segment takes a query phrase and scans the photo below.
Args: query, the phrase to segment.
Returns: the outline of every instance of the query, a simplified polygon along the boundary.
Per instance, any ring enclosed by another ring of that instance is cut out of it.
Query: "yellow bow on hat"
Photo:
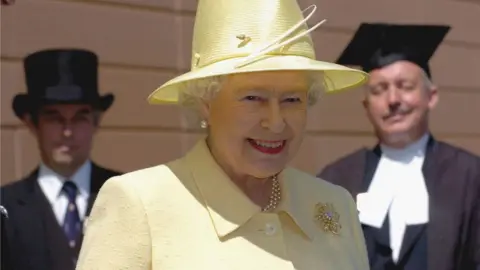
[[[199,0],[194,28],[192,50],[191,71],[172,79],[153,91],[148,98],[149,104],[177,103],[180,91],[186,82],[214,76],[251,72],[295,70],[315,72],[324,78],[325,90],[329,92],[341,90],[359,86],[367,80],[368,74],[360,70],[353,69],[330,62],[317,61],[310,33],[323,24],[325,19],[309,29],[305,21],[311,18],[318,8],[314,4],[304,11],[311,11],[305,18],[296,0]]]

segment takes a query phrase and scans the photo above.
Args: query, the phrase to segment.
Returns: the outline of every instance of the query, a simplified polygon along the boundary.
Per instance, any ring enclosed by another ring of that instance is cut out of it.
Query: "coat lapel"
[[[427,157],[424,168],[424,174],[429,194],[429,222],[427,232],[427,257],[429,269],[441,269],[445,267],[444,262],[437,257],[439,253],[437,249],[446,243],[442,242],[443,235],[447,230],[447,226],[451,226],[451,221],[452,215],[444,214],[449,212],[444,210],[449,208],[444,206],[449,199],[447,194],[453,191],[448,185],[442,187],[442,178],[448,167],[450,156],[442,151],[441,144],[432,138],[429,144],[429,150],[427,153]],[[449,179],[448,177],[444,179]]]
[[[441,173],[442,168],[438,165],[437,144],[434,138],[431,136],[427,144],[425,159],[422,169],[425,182],[429,196],[429,223],[424,225],[407,226],[400,253],[399,261],[401,260],[408,254],[419,239],[422,233],[425,231],[427,226],[429,227],[429,231],[434,230],[438,224],[438,214],[435,207],[438,196],[436,196],[436,183]]]
[[[46,231],[46,223],[47,211],[52,211],[48,207],[48,203],[37,182],[38,168],[26,178],[22,194],[19,194],[15,211],[18,211],[17,216],[21,218],[16,226],[23,226],[28,227],[21,229],[23,235],[22,238],[29,243],[29,254],[36,254],[32,258],[31,265],[48,266],[44,269],[49,269],[53,262],[48,249],[44,248],[47,246]]]
[[[368,189],[373,179],[376,170],[380,160],[381,154],[381,150],[378,144],[376,147],[371,150],[366,152],[366,158],[364,176],[363,180],[362,191],[360,192],[366,192]]]

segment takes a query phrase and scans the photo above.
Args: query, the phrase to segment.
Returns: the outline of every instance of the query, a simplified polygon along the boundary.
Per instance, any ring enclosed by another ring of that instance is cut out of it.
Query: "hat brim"
[[[113,94],[109,93],[99,97],[97,100],[89,101],[81,100],[69,101],[43,100],[34,100],[27,94],[17,94],[13,99],[12,104],[12,108],[16,116],[21,119],[25,116],[26,113],[29,113],[32,107],[41,105],[58,104],[89,104],[93,106],[97,109],[103,112],[107,111],[113,103],[115,98]]]
[[[236,58],[224,60],[207,66],[196,69],[172,79],[155,90],[149,95],[147,99],[150,104],[173,104],[178,103],[179,92],[185,83],[193,80],[202,79],[214,76],[229,75],[234,74],[254,72],[277,71],[285,71],[289,70],[296,71],[318,72],[320,76],[324,77],[325,89],[328,92],[340,91],[360,86],[369,78],[367,72],[328,62],[318,61],[307,57],[286,55],[265,55],[254,62],[243,67],[237,68],[234,67],[246,58]]]

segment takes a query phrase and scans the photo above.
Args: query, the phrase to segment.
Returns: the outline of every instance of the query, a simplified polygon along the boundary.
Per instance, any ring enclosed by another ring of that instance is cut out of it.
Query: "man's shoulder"
[[[480,156],[475,154],[471,151],[459,146],[454,145],[444,141],[437,141],[437,151],[438,159],[442,164],[439,166],[448,165],[449,170],[453,170],[457,173],[460,173],[464,175],[469,175],[474,178],[480,178]]]
[[[2,203],[3,204],[11,200],[11,198],[15,196],[24,190],[26,182],[26,179],[22,179],[20,180],[16,180],[1,187],[0,188],[0,195]]]
[[[361,148],[354,151],[344,155],[333,161],[322,168],[316,176],[328,182],[333,183],[353,192],[353,189],[357,186],[357,182],[362,179],[362,177],[369,153],[373,153],[373,151],[369,149],[365,148]]]
[[[327,164],[324,168],[324,169],[333,168],[338,168],[336,167],[343,168],[347,168],[353,166],[357,166],[359,162],[360,161],[365,160],[367,154],[370,150],[364,147],[359,149],[358,149],[348,153],[341,156],[335,160]]]
[[[123,174],[123,172],[115,170],[111,168],[106,167],[92,162],[92,166],[96,174],[102,175],[103,176],[107,178],[112,178],[110,177],[117,176]]]
[[[8,183],[4,185],[0,188],[3,191],[8,191],[17,190],[23,188],[27,182],[28,178],[21,178],[23,179],[18,179]]]
[[[463,162],[467,162],[467,164],[470,164],[478,166],[480,165],[480,156],[476,154],[471,151],[459,146],[451,144],[447,142],[443,141],[437,141],[438,146],[441,150],[441,151],[445,153],[449,156],[454,159],[459,163],[467,165]]]
[[[0,187],[0,191],[1,195],[0,195],[2,202],[7,200],[7,201],[13,197],[17,196],[17,194],[21,194],[25,192],[25,191],[34,179],[33,179],[36,173],[36,170],[35,170],[24,177],[13,181]]]

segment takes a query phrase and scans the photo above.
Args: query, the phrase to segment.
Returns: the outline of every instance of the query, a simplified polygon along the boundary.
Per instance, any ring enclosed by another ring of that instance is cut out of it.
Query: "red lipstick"
[[[273,155],[278,154],[283,151],[284,148],[286,144],[286,140],[274,141],[258,140],[248,139],[248,141],[252,147],[260,152],[267,154]]]

